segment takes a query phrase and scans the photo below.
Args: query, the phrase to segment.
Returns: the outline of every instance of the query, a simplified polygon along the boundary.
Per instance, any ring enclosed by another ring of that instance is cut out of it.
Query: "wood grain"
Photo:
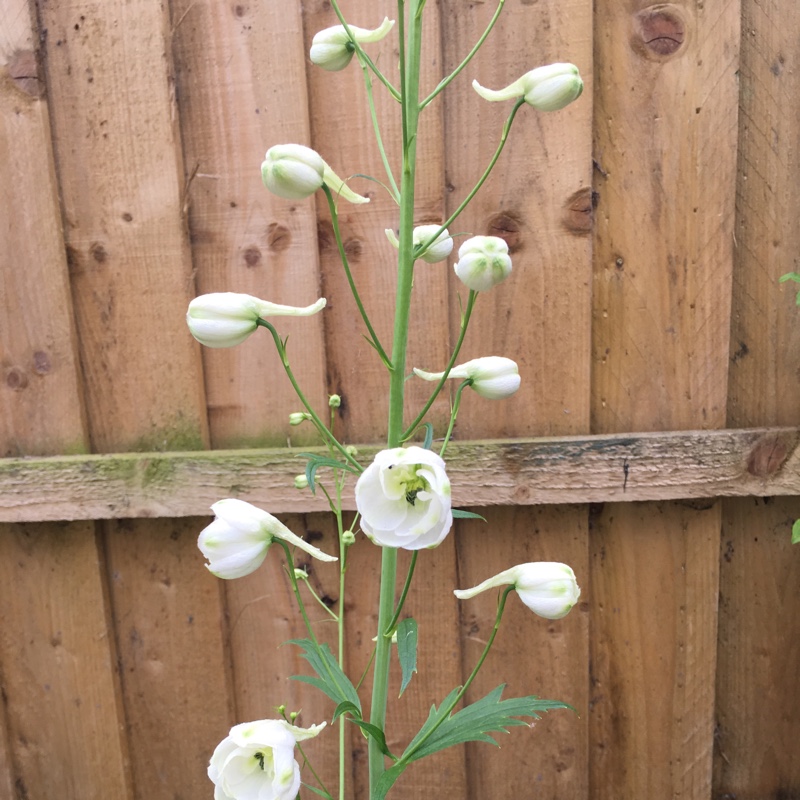
[[[739,9],[737,2],[653,5],[638,0],[626,3],[600,2],[595,5],[595,148],[597,205],[594,262],[592,429],[595,433],[723,427],[727,393],[737,128]],[[716,654],[718,571],[716,552],[721,522],[719,503],[693,514],[680,504],[638,507],[606,504],[593,520],[592,566],[593,602],[591,657],[596,688],[592,708],[591,797],[600,800],[652,796],[706,799],[711,793],[711,739],[714,727],[713,677]]]
[[[795,269],[800,233],[790,217],[798,196],[796,175],[800,140],[796,117],[787,101],[800,90],[800,79],[796,67],[800,51],[794,32],[800,22],[800,10],[795,3],[775,1],[759,3],[743,0],[739,132],[739,171],[737,183],[731,355],[727,424],[795,424],[800,417],[800,319],[790,284],[778,285],[778,276]],[[791,525],[800,515],[797,498],[782,498],[769,503],[752,500],[724,501],[720,560],[720,606],[714,794],[742,798],[793,796],[800,786],[800,767],[793,744],[800,738],[800,699],[795,678],[800,662],[800,585],[797,548],[789,545]]]
[[[498,506],[710,498],[728,496],[772,496],[800,494],[800,431],[796,428],[756,428],[752,429],[560,437],[479,442],[452,442],[446,453],[455,506]],[[268,508],[274,513],[303,513],[326,508],[324,498],[294,489],[293,479],[306,463],[293,452],[286,449],[117,454],[0,460],[0,521],[27,521],[208,515],[212,503],[231,495]],[[359,448],[359,458],[366,464],[380,448],[373,445]],[[351,483],[343,498],[345,509],[355,509]]]

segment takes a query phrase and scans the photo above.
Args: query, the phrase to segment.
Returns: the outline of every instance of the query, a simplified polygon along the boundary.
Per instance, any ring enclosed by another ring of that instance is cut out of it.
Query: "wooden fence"
[[[451,468],[456,502],[485,508],[488,524],[468,520],[422,561],[409,609],[421,625],[421,667],[407,694],[390,708],[390,748],[401,747],[428,712],[471,669],[494,618],[493,596],[458,604],[451,593],[520,561],[561,560],[573,565],[583,590],[580,606],[563,621],[545,622],[514,602],[473,698],[505,680],[509,691],[562,699],[577,707],[501,737],[500,751],[479,743],[446,752],[408,771],[394,794],[406,797],[749,800],[800,798],[800,551],[789,544],[792,521],[800,515],[800,316],[781,274],[798,268],[800,8],[794,0],[694,0],[649,6],[640,0],[507,0],[500,22],[470,67],[426,110],[419,146],[418,222],[442,220],[467,193],[495,150],[508,106],[482,102],[469,86],[472,78],[497,89],[537,64],[566,59],[579,65],[588,85],[581,100],[556,115],[521,110],[495,174],[454,230],[503,235],[515,263],[511,279],[479,300],[462,355],[504,354],[519,362],[524,386],[508,403],[467,398],[459,418]],[[327,0],[3,0],[0,10],[0,356],[3,368],[0,469],[0,797],[21,800],[189,800],[213,795],[204,771],[212,749],[234,722],[267,717],[283,702],[307,724],[331,717],[331,704],[285,676],[306,671],[294,648],[277,645],[301,632],[277,554],[251,577],[224,584],[207,573],[194,543],[214,499],[240,495],[282,515],[289,527],[331,550],[332,525],[317,503],[288,485],[300,466],[289,449],[314,443],[286,418],[298,406],[265,335],[233,350],[201,351],[184,327],[185,306],[195,294],[232,289],[299,306],[327,297],[323,315],[280,323],[298,379],[318,408],[332,391],[344,397],[339,431],[349,443],[379,443],[385,435],[385,370],[362,337],[322,203],[279,201],[262,187],[258,168],[268,145],[287,142],[311,143],[340,174],[382,174],[358,67],[333,74],[310,68],[306,52],[314,32],[336,22]],[[362,295],[384,341],[391,337],[393,253],[382,231],[397,224],[395,209],[379,185],[352,179],[372,203],[342,212],[345,245]],[[449,267],[421,265],[417,271],[410,365],[440,370],[458,327],[458,285]],[[423,92],[458,63],[490,20],[494,3],[428,0]],[[365,668],[374,635],[378,553],[362,536],[351,552],[347,658],[353,675]],[[394,3],[341,0],[349,20],[368,27],[394,15]],[[323,776],[335,782],[335,733],[309,747]],[[365,741],[352,731],[354,776],[347,796],[364,798]],[[395,106],[376,89],[376,112],[396,156]],[[311,579],[321,595],[338,605],[338,585],[328,570],[314,568]],[[396,56],[392,37],[369,51],[388,70]],[[427,387],[408,381],[409,405],[419,405]],[[440,435],[447,408],[440,403],[432,416]]]

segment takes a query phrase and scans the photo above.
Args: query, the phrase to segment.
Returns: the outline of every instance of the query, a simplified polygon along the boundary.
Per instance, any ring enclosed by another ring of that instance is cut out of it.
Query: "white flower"
[[[215,786],[214,800],[295,800],[301,784],[299,765],[293,756],[296,742],[317,736],[325,726],[325,722],[306,729],[294,726],[283,720],[260,720],[234,726],[227,737],[216,747],[208,767],[208,776]]]
[[[557,562],[534,562],[518,565],[500,573],[471,589],[453,591],[458,599],[468,599],[490,588],[512,584],[525,605],[538,615],[548,619],[559,619],[565,616],[579,600],[580,592],[573,570],[567,565]]]
[[[475,359],[453,367],[449,373],[448,378],[471,380],[471,388],[481,396],[490,399],[503,399],[509,397],[516,392],[520,385],[520,378],[517,364],[512,360],[504,357],[492,356]],[[425,380],[432,381],[440,380],[445,372],[431,373],[415,368],[412,371],[419,377]]]
[[[445,260],[450,254],[453,248],[453,241],[446,227],[436,238],[423,253],[416,257],[428,263],[435,263]],[[415,226],[412,236],[413,244],[415,248],[430,239],[442,226],[436,224]],[[390,229],[385,229],[385,233],[389,241],[395,248],[399,248],[399,242],[394,231]]]
[[[584,85],[577,67],[570,63],[557,63],[540,67],[530,71],[504,89],[494,91],[482,87],[477,80],[473,80],[473,87],[485,100],[500,101],[523,97],[526,103],[541,111],[554,111],[563,108],[575,100],[581,95]]]
[[[329,71],[338,71],[344,69],[350,62],[355,52],[355,48],[343,25],[336,25],[320,31],[314,35],[310,52],[310,60],[315,64]],[[349,25],[354,40],[360,44],[376,42],[384,38],[395,24],[386,17],[378,28],[371,30]]]
[[[224,499],[210,506],[216,516],[215,520],[199,534],[198,547],[209,562],[206,566],[212,574],[224,579],[232,579],[248,575],[260,566],[272,541],[277,538],[294,545],[321,561],[337,561],[335,557],[326,554],[294,534],[276,518],[264,511],[244,501],[236,499]]]
[[[201,344],[214,348],[230,347],[242,343],[257,327],[257,319],[272,316],[307,316],[315,314],[325,307],[326,301],[323,297],[308,307],[296,307],[277,304],[262,300],[251,295],[227,292],[201,295],[190,302],[187,313],[187,323],[191,333]]]
[[[437,454],[416,446],[381,451],[358,479],[355,490],[356,505],[361,516],[361,528],[374,543],[383,546],[413,550],[436,547],[446,536],[452,525],[451,496],[450,484],[445,471],[445,463]]]
[[[458,260],[454,266],[455,273],[467,287],[475,291],[484,291],[503,281],[511,273],[512,267],[511,260],[508,254],[508,245],[502,238],[493,236],[474,236],[464,242],[458,250]]]
[[[275,145],[267,151],[261,167],[262,181],[271,192],[286,199],[295,200],[305,199],[313,194],[326,183],[335,195],[339,195],[350,202],[357,204],[369,202],[369,198],[356,194],[336,175],[316,151],[303,145],[294,144]]]

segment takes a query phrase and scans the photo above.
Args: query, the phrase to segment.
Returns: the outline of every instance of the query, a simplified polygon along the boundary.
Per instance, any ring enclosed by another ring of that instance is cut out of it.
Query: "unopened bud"
[[[329,395],[329,407],[334,409],[341,407],[341,399],[340,395],[336,394]]]
[[[300,474],[294,477],[294,485],[296,489],[301,490],[307,488],[309,484],[309,482],[305,474]]]

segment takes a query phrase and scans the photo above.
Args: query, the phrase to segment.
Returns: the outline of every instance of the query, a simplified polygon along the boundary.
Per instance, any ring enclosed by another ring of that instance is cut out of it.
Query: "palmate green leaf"
[[[402,762],[410,762],[452,746],[471,741],[480,741],[497,744],[488,732],[507,732],[508,727],[528,724],[521,717],[539,718],[542,713],[555,709],[572,709],[568,704],[558,701],[544,700],[534,696],[500,700],[505,685],[501,685],[481,699],[448,717],[433,730],[459,690],[452,691],[438,709],[433,705],[428,719],[409,745],[401,758]]]
[[[312,685],[319,689],[337,704],[337,711],[341,704],[346,702],[352,704],[358,712],[359,718],[362,714],[361,705],[357,691],[349,679],[340,668],[329,647],[325,644],[318,644],[308,639],[297,639],[286,642],[290,644],[297,644],[303,651],[303,656],[309,663],[318,677],[306,676],[292,676],[292,679]]]
[[[356,470],[349,464],[326,455],[320,455],[312,453],[300,453],[296,457],[308,459],[305,470],[305,475],[312,493],[315,494],[316,490],[315,478],[317,470],[321,467],[330,467],[356,473]]]
[[[417,653],[418,627],[416,621],[412,618],[406,618],[400,622],[397,628],[397,647],[402,676],[399,696],[402,696],[410,681],[413,673],[417,672]]]

